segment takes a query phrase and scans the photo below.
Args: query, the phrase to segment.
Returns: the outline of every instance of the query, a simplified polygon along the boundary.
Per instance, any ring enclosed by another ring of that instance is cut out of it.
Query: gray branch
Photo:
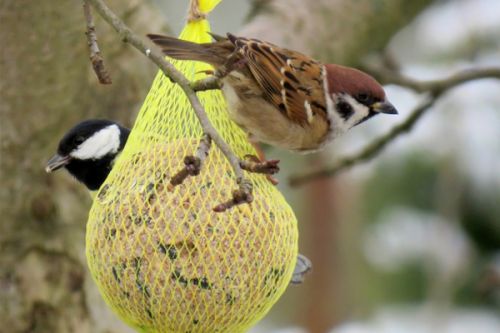
[[[97,38],[94,24],[92,15],[89,4],[87,0],[83,0],[83,8],[87,29],[86,33],[90,54],[90,58],[92,66],[100,83],[103,84],[111,84],[112,82],[111,78],[109,74],[104,65],[104,61],[97,43]]]
[[[419,81],[408,78],[391,71],[379,69],[376,73],[379,79],[385,83],[392,83],[407,87],[419,92],[427,92],[430,96],[428,99],[414,109],[408,117],[402,123],[395,126],[385,134],[371,142],[367,146],[357,153],[339,159],[329,166],[319,170],[313,170],[290,176],[289,181],[292,186],[298,186],[317,179],[334,176],[340,172],[353,166],[369,160],[376,156],[390,143],[402,134],[409,132],[413,127],[421,118],[434,104],[438,97],[448,90],[456,86],[469,81],[487,78],[495,78],[500,79],[500,68],[488,68],[486,69],[479,69],[462,71],[448,78],[440,80],[424,81]]]
[[[123,42],[129,43],[143,54],[150,58],[162,71],[166,76],[179,85],[184,92],[193,108],[203,130],[216,144],[229,162],[235,173],[238,184],[243,183],[243,172],[240,166],[239,160],[232,151],[230,147],[222,138],[209,120],[201,103],[192,87],[188,79],[169,62],[165,60],[164,55],[159,51],[146,45],[144,41],[134,34],[130,28],[126,26],[122,20],[110,9],[106,5],[103,0],[87,0],[92,5],[102,18],[112,26],[117,31]]]

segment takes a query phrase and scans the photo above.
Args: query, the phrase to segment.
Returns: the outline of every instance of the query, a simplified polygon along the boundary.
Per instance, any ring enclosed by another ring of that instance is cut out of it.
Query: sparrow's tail
[[[211,43],[199,44],[182,40],[172,37],[153,34],[146,35],[157,45],[161,48],[164,54],[175,59],[182,60],[192,60],[205,62],[215,66],[220,66],[224,64],[227,58],[234,48],[234,47],[227,39],[218,41]]]

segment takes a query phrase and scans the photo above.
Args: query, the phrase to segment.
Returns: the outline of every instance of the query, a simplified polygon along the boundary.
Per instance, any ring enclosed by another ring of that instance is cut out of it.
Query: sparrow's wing
[[[245,61],[248,68],[263,91],[265,99],[271,103],[292,121],[301,125],[311,124],[316,115],[326,119],[326,102],[323,87],[322,65],[315,61],[299,53],[278,47],[258,40],[241,38],[228,35],[230,41],[235,45],[237,50]]]

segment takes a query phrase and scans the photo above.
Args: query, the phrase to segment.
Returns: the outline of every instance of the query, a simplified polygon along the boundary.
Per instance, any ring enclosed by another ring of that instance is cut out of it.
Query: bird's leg
[[[204,74],[208,76],[217,76],[214,74],[216,74],[215,70],[211,69],[206,69],[208,70],[201,70],[196,72],[196,74],[200,74],[198,73]]]
[[[242,69],[246,64],[247,63],[245,59],[243,58],[239,58],[239,53],[236,49],[234,52],[230,54],[226,61],[224,65],[219,68],[220,69],[215,70],[214,74],[217,78],[221,79],[228,75],[228,74],[234,70]]]
[[[224,67],[225,69],[225,74],[224,76],[235,70],[239,70],[243,69],[246,65],[247,64],[247,60],[243,58],[239,58],[239,60],[236,56],[233,58],[229,58]]]
[[[222,85],[222,79],[234,70],[242,69],[247,63],[245,59],[239,59],[236,57],[237,53],[232,53],[224,65],[217,69],[210,69],[198,71],[197,73],[201,73],[210,77],[202,79],[196,81],[191,84],[191,88],[196,91],[200,91],[212,89],[221,89]]]
[[[244,160],[240,161],[241,168],[245,170],[250,172],[266,174],[266,178],[274,185],[276,185],[280,182],[275,178],[270,176],[279,172],[279,160],[266,160],[264,152],[256,142],[250,139],[249,141],[256,150],[257,156],[253,155],[246,155]]]

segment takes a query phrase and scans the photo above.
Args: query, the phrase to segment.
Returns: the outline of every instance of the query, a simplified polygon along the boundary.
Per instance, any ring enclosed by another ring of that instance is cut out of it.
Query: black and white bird
[[[45,169],[48,174],[63,167],[67,169],[69,173],[86,186],[91,191],[95,191],[99,189],[109,174],[113,166],[114,162],[123,149],[130,134],[130,130],[110,120],[94,119],[81,122],[72,128],[64,135],[59,144],[56,154],[48,161]],[[298,253],[297,262],[290,283],[295,284],[299,284],[303,282],[305,276],[311,269],[311,262],[304,256]]]
[[[90,191],[98,190],[109,174],[117,157],[124,147],[130,134],[130,130],[113,121],[100,119],[90,119],[79,123],[68,131],[61,140],[58,147],[57,152],[47,163],[45,171],[50,173],[63,167],[79,181],[83,183]]]

